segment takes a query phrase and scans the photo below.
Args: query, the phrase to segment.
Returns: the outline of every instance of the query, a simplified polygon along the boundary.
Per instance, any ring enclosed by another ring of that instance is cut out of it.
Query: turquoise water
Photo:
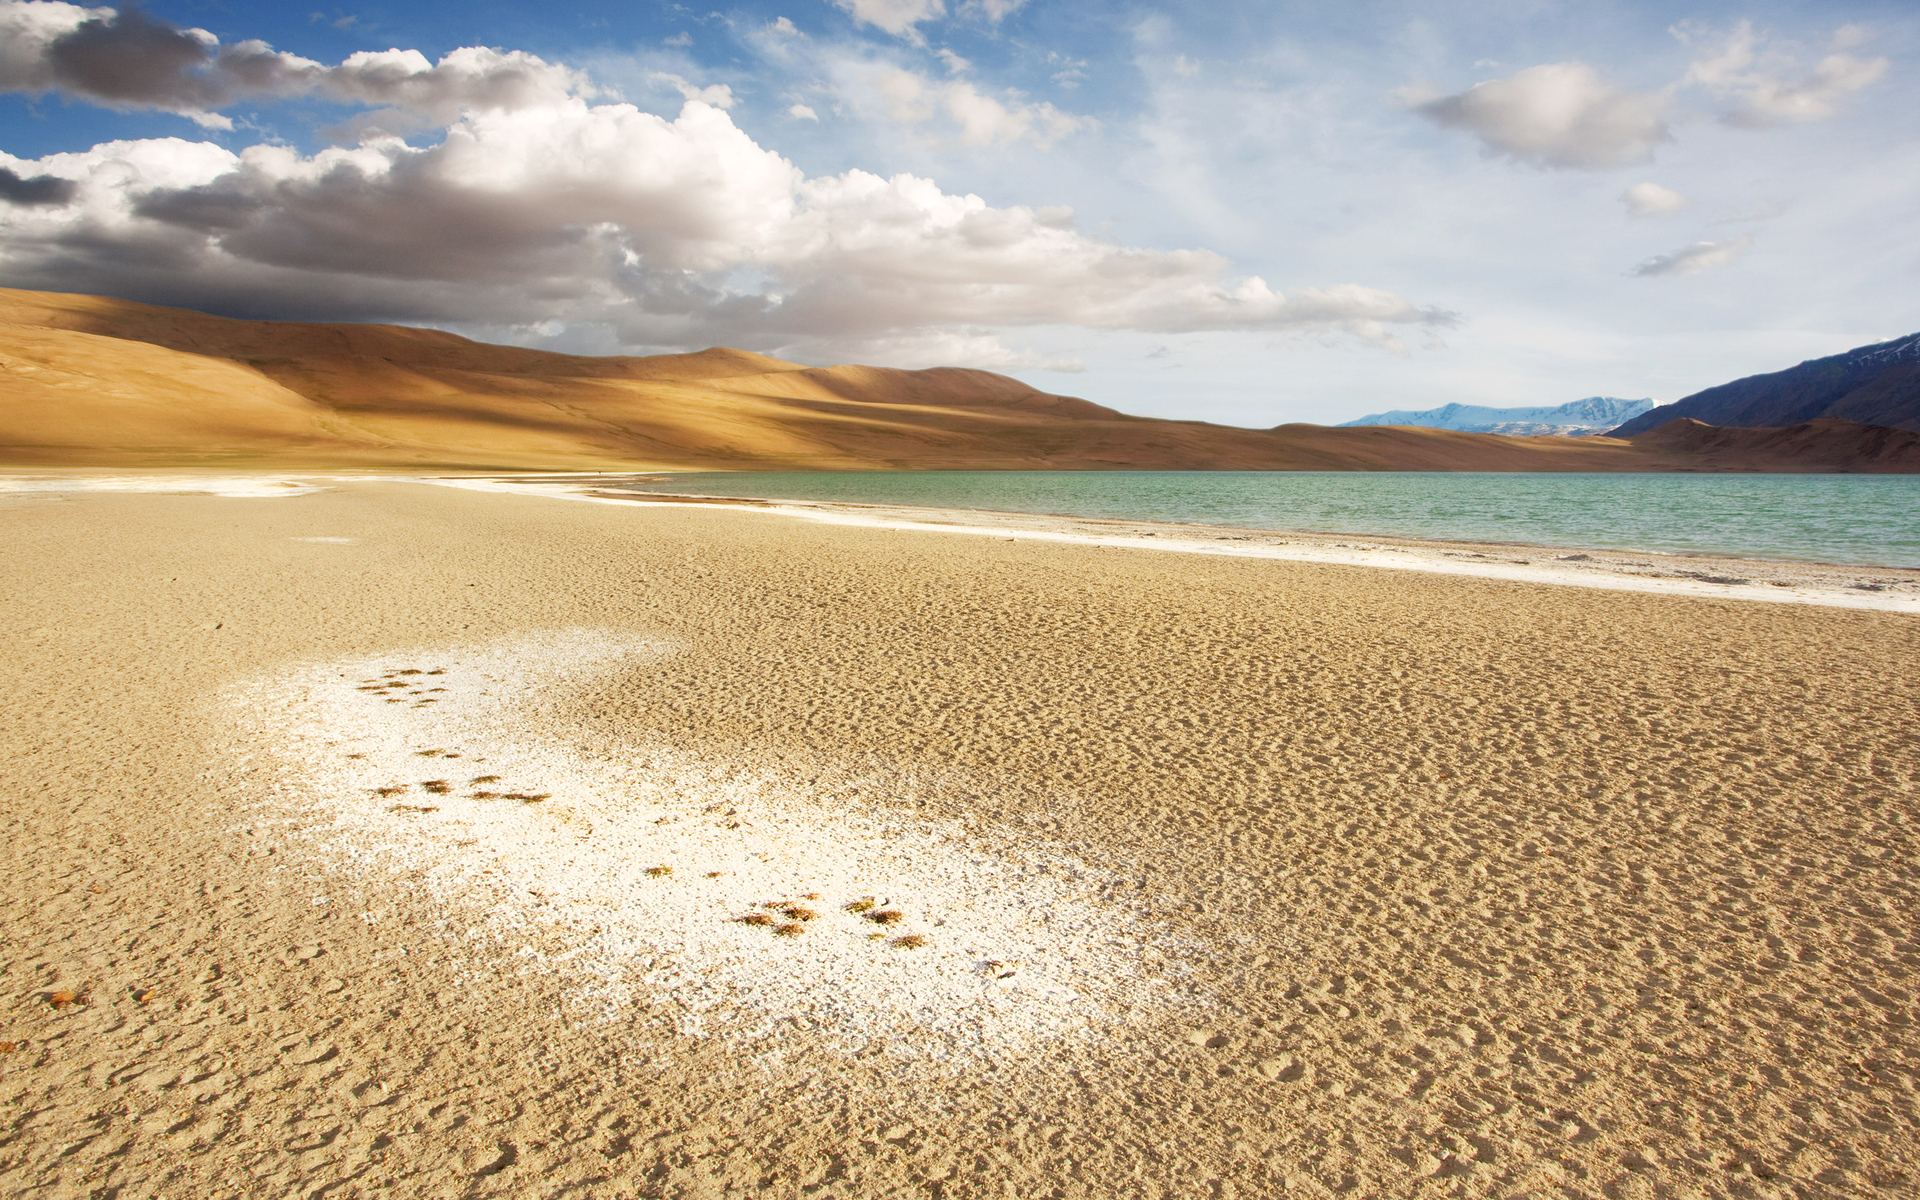
[[[1920,566],[1920,475],[1854,475],[1070,471],[688,473],[655,482],[621,483],[630,490],[773,499],[797,499],[1179,522],[1250,528],[1889,566]]]

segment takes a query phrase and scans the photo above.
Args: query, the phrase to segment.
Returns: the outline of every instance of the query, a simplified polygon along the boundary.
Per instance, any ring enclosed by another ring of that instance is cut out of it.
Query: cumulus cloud
[[[504,109],[551,103],[568,96],[596,94],[586,75],[527,54],[472,47],[453,51],[435,64],[414,49],[356,53],[334,67],[277,50],[256,39],[225,45],[205,30],[181,29],[154,20],[139,9],[89,9],[52,0],[0,0],[0,92],[61,95],[121,110],[148,109],[178,113],[212,126],[231,127],[213,111],[243,98],[319,96],[345,103],[405,110],[435,125],[447,123],[465,108]]]
[[[812,179],[744,134],[722,110],[695,99],[673,121],[627,106],[569,98],[539,106],[464,111],[431,147],[389,138],[309,154],[265,144],[239,151],[174,138],[118,142],[29,162],[0,155],[0,164],[23,180],[50,176],[73,187],[66,205],[0,206],[0,273],[10,285],[101,292],[240,314],[531,327],[547,322],[607,328],[623,346],[931,347],[930,337],[978,362],[1019,365],[969,331],[1059,325],[1172,332],[1204,330],[1337,330],[1397,348],[1395,329],[1449,324],[1451,315],[1357,284],[1280,292],[1208,251],[1133,249],[1076,232],[1070,210],[991,206],[977,196],[948,194],[928,179],[854,171]]]
[[[1733,238],[1716,241],[1702,241],[1669,253],[1648,258],[1634,268],[1630,274],[1643,277],[1686,277],[1730,263],[1748,250],[1754,241],[1751,235],[1741,235]]]
[[[1629,216],[1636,218],[1661,217],[1677,213],[1690,205],[1688,198],[1672,190],[1653,182],[1643,182],[1630,187],[1618,197],[1627,207]]]
[[[884,178],[859,170],[812,178],[751,139],[726,114],[732,92],[657,73],[687,101],[674,120],[598,98],[586,75],[522,53],[463,47],[434,62],[410,49],[357,54],[334,66],[157,22],[138,10],[85,9],[51,0],[0,0],[0,89],[219,119],[213,109],[245,96],[317,96],[363,107],[358,142],[306,154],[285,145],[222,146],[176,138],[115,142],[31,161],[0,153],[0,280],[14,286],[85,290],[250,316],[438,323],[631,349],[721,343],[886,362],[1078,369],[1078,363],[1004,347],[994,330],[1058,325],[1153,331],[1341,331],[1399,350],[1395,329],[1447,325],[1453,316],[1384,291],[1348,284],[1282,293],[1209,251],[1135,249],[1079,233],[1069,208],[995,207],[910,174]],[[1049,143],[1091,122],[1007,91],[991,95],[963,77],[937,81],[879,64],[867,70],[903,121],[951,120],[967,144]],[[394,135],[427,128],[443,131],[425,146]],[[793,104],[787,115],[817,121],[809,105]]]
[[[1419,114],[1442,126],[1470,132],[1491,152],[1542,167],[1596,169],[1626,166],[1648,161],[1657,145],[1670,139],[1668,123],[1673,98],[1666,92],[1633,92],[1610,85],[1587,63],[1572,61],[1531,67],[1506,78],[1480,83],[1460,94],[1435,96],[1414,91],[1401,93]]]
[[[1831,39],[1835,51],[1820,59],[1811,70],[1796,79],[1787,76],[1798,67],[1790,58],[1762,53],[1762,36],[1745,20],[1719,40],[1718,46],[1692,63],[1685,80],[1735,104],[1719,116],[1722,123],[1741,128],[1760,129],[1817,121],[1834,115],[1843,96],[1867,87],[1884,75],[1890,63],[1884,58],[1862,60],[1843,51],[1871,39],[1871,33],[1858,25],[1842,26]],[[1704,39],[1695,27],[1681,26],[1674,29],[1675,35],[1690,43]]]

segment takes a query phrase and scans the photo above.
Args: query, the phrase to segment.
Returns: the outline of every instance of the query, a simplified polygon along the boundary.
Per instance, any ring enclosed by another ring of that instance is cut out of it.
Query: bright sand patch
[[[673,652],[669,645],[589,630],[557,630],[481,644],[318,664],[232,688],[226,703],[245,735],[234,752],[267,749],[284,763],[274,801],[250,821],[300,820],[305,840],[334,872],[415,876],[440,900],[485,912],[474,951],[534,958],[562,976],[582,1005],[617,1020],[633,999],[669,1006],[683,1035],[720,1034],[777,1055],[781,1031],[828,1038],[853,1051],[881,1043],[897,1056],[947,1059],[1022,1052],[1036,1042],[1086,1036],[1169,1006],[1168,956],[1121,906],[1098,899],[1117,886],[1031,836],[989,851],[953,829],[901,814],[914,797],[894,794],[831,807],[786,783],[659,745],[615,759],[589,755],[538,719],[535,704],[584,681],[638,668]],[[536,924],[559,936],[565,948],[549,953],[531,948],[523,931]]]

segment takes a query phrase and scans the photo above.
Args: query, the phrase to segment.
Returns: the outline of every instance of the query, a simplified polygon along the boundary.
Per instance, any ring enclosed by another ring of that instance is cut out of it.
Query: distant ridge
[[[1781,371],[1752,376],[1707,389],[1638,416],[1613,431],[1614,436],[1633,437],[1677,418],[1690,418],[1710,425],[1745,427],[1787,427],[1826,417],[1920,432],[1920,332],[1886,342],[1860,347],[1842,354],[1804,362]]]
[[[1391,425],[1446,429],[1464,432],[1498,433],[1513,436],[1582,436],[1607,432],[1629,419],[1654,408],[1653,399],[1630,400],[1596,396],[1556,406],[1516,407],[1499,408],[1452,403],[1425,411],[1396,410],[1366,416],[1344,423],[1340,427]]]
[[[1635,442],[1609,437],[1518,437],[1403,426],[1343,428],[1298,424],[1256,429],[1130,416],[1083,399],[1046,393],[1002,374],[959,368],[811,367],[733,348],[644,357],[586,357],[474,342],[449,333],[387,325],[244,321],[93,296],[0,289],[0,467],[75,468],[461,471],[858,470],[1235,470],[1635,472],[1716,470],[1920,472],[1920,435],[1835,421],[1789,430],[1721,430],[1679,421]]]

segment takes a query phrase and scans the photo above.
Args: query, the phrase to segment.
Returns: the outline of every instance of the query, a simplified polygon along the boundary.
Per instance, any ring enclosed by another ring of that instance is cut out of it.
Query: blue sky
[[[1703,386],[1920,329],[1919,16],[1910,4],[1649,5],[1593,3],[1152,5],[1000,0],[858,0],[703,7],[604,3],[363,5],[154,3],[141,13],[0,1],[0,284],[116,294],[246,316],[402,321],[557,349],[641,353],[728,343],[813,362],[980,365],[1136,413],[1261,426],[1447,403],[1554,404],[1594,394],[1671,400]]]

